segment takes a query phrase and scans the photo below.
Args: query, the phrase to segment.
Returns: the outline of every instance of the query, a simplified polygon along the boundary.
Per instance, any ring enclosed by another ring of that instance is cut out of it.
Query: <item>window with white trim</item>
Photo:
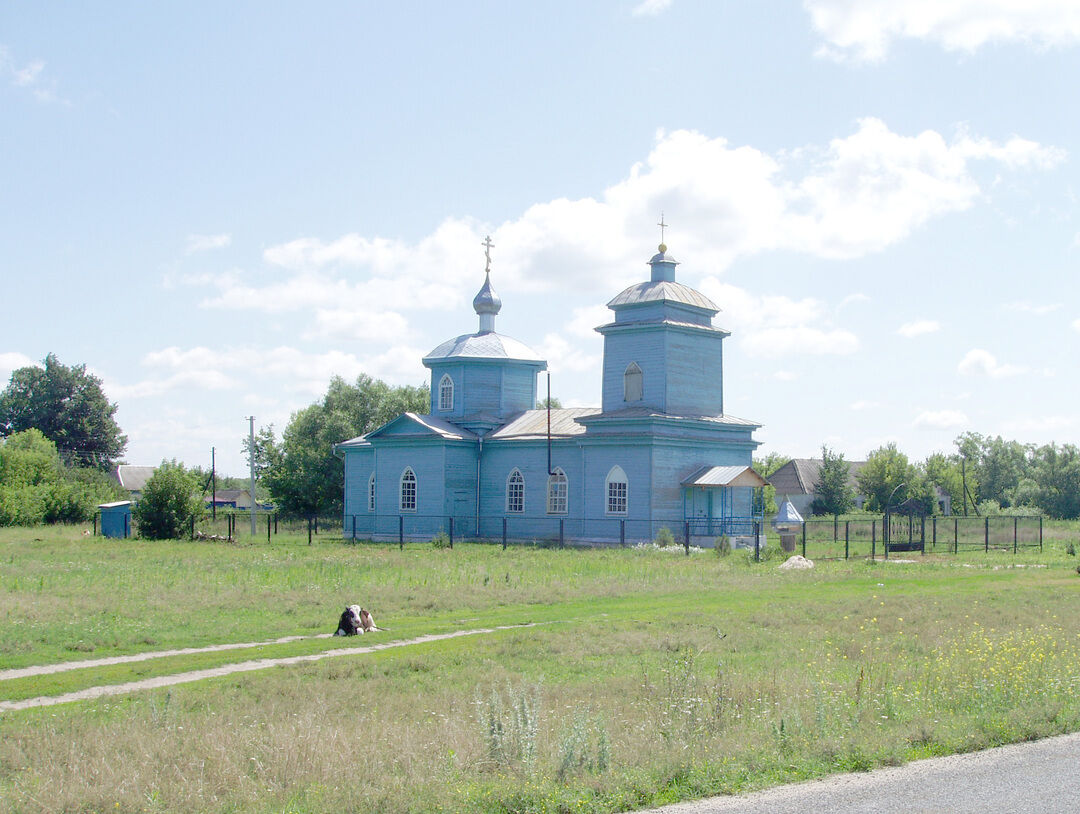
[[[376,506],[376,486],[375,473],[373,472],[369,478],[368,491],[368,511],[371,513],[375,512]]]
[[[439,383],[439,411],[449,411],[453,410],[454,402],[454,385],[453,380],[448,374],[444,374]]]
[[[568,508],[568,481],[564,471],[557,467],[549,477],[547,492],[547,514],[567,514]]]
[[[402,474],[400,482],[400,500],[399,507],[401,511],[415,511],[417,504],[417,479],[414,472],[411,467],[407,467]]]
[[[630,402],[643,400],[643,374],[641,369],[636,362],[631,361],[624,372],[624,401]]]
[[[624,471],[617,464],[609,472],[606,482],[606,513],[610,515],[627,515],[628,501],[628,482]]]
[[[506,513],[524,513],[524,479],[522,474],[519,469],[515,468],[510,474],[507,480],[506,495]]]

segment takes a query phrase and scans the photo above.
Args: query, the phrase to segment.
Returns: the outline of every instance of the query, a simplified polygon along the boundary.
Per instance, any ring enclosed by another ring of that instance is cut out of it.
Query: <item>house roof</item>
[[[651,407],[630,407],[607,412],[593,411],[592,415],[584,416],[583,421],[591,421],[599,419],[646,418],[671,419],[689,419],[714,423],[752,427],[756,428],[761,426],[758,422],[733,416],[728,414],[718,415],[680,415],[661,412]]]
[[[548,411],[544,409],[522,411],[486,437],[492,440],[534,438],[546,438],[548,431]],[[583,434],[586,428],[576,419],[597,415],[601,412],[598,408],[552,408],[551,413],[551,437],[569,437]]]
[[[156,466],[147,466],[125,465],[118,465],[116,469],[116,476],[122,488],[131,491],[140,491],[145,488],[146,483],[156,470]]]
[[[785,495],[806,495],[815,493],[815,486],[819,479],[821,467],[823,463],[823,459],[804,459],[796,458],[789,461],[768,477],[768,481],[775,489],[778,496]],[[848,481],[853,487],[857,487],[857,475],[866,462],[862,461],[846,461],[849,465]]]
[[[768,485],[766,480],[750,467],[734,465],[726,466],[706,466],[700,468],[682,481],[682,486],[739,486],[760,487]]]

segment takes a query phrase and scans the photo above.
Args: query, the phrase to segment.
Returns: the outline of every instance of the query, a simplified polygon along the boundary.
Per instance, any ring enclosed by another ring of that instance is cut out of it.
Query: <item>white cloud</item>
[[[548,360],[548,365],[553,375],[563,372],[585,372],[592,371],[598,373],[602,365],[602,349],[597,347],[597,352],[591,353],[581,347],[581,343],[571,344],[563,335],[555,333],[547,333],[537,349],[541,357]]]
[[[894,133],[879,119],[864,119],[850,136],[834,139],[824,147],[806,147],[773,155],[691,131],[659,132],[649,156],[596,198],[558,199],[532,205],[515,219],[491,227],[467,217],[446,219],[432,232],[414,243],[353,233],[330,240],[306,236],[265,249],[263,257],[270,268],[252,272],[234,272],[203,280],[214,292],[200,303],[203,307],[253,310],[270,313],[314,312],[309,335],[367,339],[362,326],[387,323],[396,331],[418,311],[459,311],[480,284],[483,267],[482,238],[490,233],[495,243],[491,280],[502,296],[573,289],[577,294],[607,293],[640,280],[645,272],[642,235],[662,209],[673,224],[669,241],[676,255],[693,258],[680,272],[684,281],[705,286],[740,257],[778,250],[829,258],[852,258],[887,249],[931,218],[968,208],[984,193],[974,174],[976,158],[1005,168],[1042,166],[1061,159],[1060,152],[1018,139],[999,144],[961,134],[950,140],[931,130],[911,137]],[[768,323],[744,318],[746,347],[761,353],[852,353],[860,344],[852,332],[828,323],[820,304],[775,298],[754,298],[751,308],[767,308]],[[591,324],[571,323],[570,330],[581,336],[611,317],[581,313]],[[729,305],[720,300],[722,322],[733,317]],[[865,298],[854,293],[835,310]],[[791,311],[803,312],[780,321],[774,318]]]
[[[66,100],[62,99],[57,95],[56,82],[44,77],[45,62],[38,58],[22,65],[17,64],[6,47],[0,46],[0,79],[6,77],[10,85],[30,92],[41,102],[60,102],[67,104]]]
[[[1074,417],[1058,415],[1038,417],[1027,417],[1005,422],[1002,429],[1011,435],[1040,434],[1070,430],[1076,425],[1077,421]]]
[[[200,235],[194,234],[188,235],[186,251],[189,254],[197,252],[210,250],[227,247],[231,244],[231,235],[227,233],[212,235]]]
[[[348,341],[362,341],[381,340],[385,342],[393,342],[408,334],[408,324],[404,317],[397,313],[390,311],[359,312],[348,308],[316,310],[314,323],[304,335],[305,339],[324,338]]]
[[[1026,42],[1041,47],[1070,45],[1080,40],[1080,5],[1070,0],[804,0],[804,6],[811,15],[812,25],[827,41],[818,54],[838,59],[879,61],[885,58],[893,41],[902,38],[919,39],[934,43],[948,51],[972,52],[989,43]]]
[[[857,400],[850,405],[849,409],[856,411],[860,411],[874,409],[880,406],[879,402],[868,400]]]
[[[994,378],[1003,378],[1018,375],[1026,372],[1026,368],[1010,364],[999,363],[995,356],[983,349],[971,349],[958,364],[958,372],[965,375],[982,375]]]
[[[781,370],[777,370],[772,375],[773,378],[779,381],[793,381],[799,378],[799,374],[793,371]]]
[[[913,422],[915,427],[923,427],[935,429],[949,429],[967,426],[969,422],[968,418],[962,411],[944,409],[935,411],[927,410],[920,412]]]
[[[774,357],[805,354],[816,355],[836,354],[843,355],[855,352],[860,346],[858,338],[848,330],[832,325],[827,317],[825,304],[813,298],[794,300],[781,295],[759,296],[709,276],[702,281],[700,289],[723,309],[717,321],[724,328],[732,331],[737,337],[741,347],[753,356]]]
[[[865,302],[870,302],[871,298],[865,294],[861,293],[852,293],[854,294],[847,295],[838,305],[836,309],[838,312],[848,306],[848,305]]]
[[[896,333],[902,336],[909,338],[917,336],[936,332],[940,330],[940,323],[933,320],[921,320],[903,324],[897,329]]]
[[[0,352],[0,389],[2,389],[10,379],[12,373],[16,370],[24,367],[33,366],[41,367],[41,363],[33,360],[21,353],[17,352]]]
[[[1003,306],[1005,310],[1029,314],[1037,316],[1044,316],[1062,308],[1062,303],[1056,303],[1036,304],[1026,301],[1017,301],[1008,303]]]
[[[672,0],[643,0],[633,8],[631,12],[633,16],[656,16],[667,10],[672,5]]]
[[[1072,329],[1080,333],[1080,318],[1077,319],[1072,321],[1071,324]]]

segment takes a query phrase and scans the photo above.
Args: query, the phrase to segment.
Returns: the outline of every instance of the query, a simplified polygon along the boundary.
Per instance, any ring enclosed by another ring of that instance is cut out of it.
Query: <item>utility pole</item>
[[[251,507],[250,511],[251,529],[251,536],[256,536],[256,509],[255,486],[255,453],[254,416],[249,416],[249,458],[250,480],[250,493]]]
[[[212,468],[211,472],[212,494],[212,519],[216,522],[216,457],[215,459],[216,449],[212,446]]]

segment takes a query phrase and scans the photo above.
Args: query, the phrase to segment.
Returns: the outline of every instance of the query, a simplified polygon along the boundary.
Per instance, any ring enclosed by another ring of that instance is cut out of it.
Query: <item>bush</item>
[[[179,463],[175,461],[162,463],[148,480],[142,492],[142,496],[133,509],[133,518],[137,526],[139,536],[145,539],[178,539],[187,532],[193,519],[202,512],[202,502],[198,495],[198,487],[193,476]]]
[[[727,535],[723,535],[715,539],[714,546],[714,551],[718,557],[725,557],[729,555],[732,549],[730,540]]]
[[[450,540],[445,531],[441,530],[431,540],[432,547],[436,549],[444,549],[450,547]]]
[[[659,530],[654,542],[658,547],[667,547],[675,544],[675,539],[671,530],[666,527],[661,527]]]

